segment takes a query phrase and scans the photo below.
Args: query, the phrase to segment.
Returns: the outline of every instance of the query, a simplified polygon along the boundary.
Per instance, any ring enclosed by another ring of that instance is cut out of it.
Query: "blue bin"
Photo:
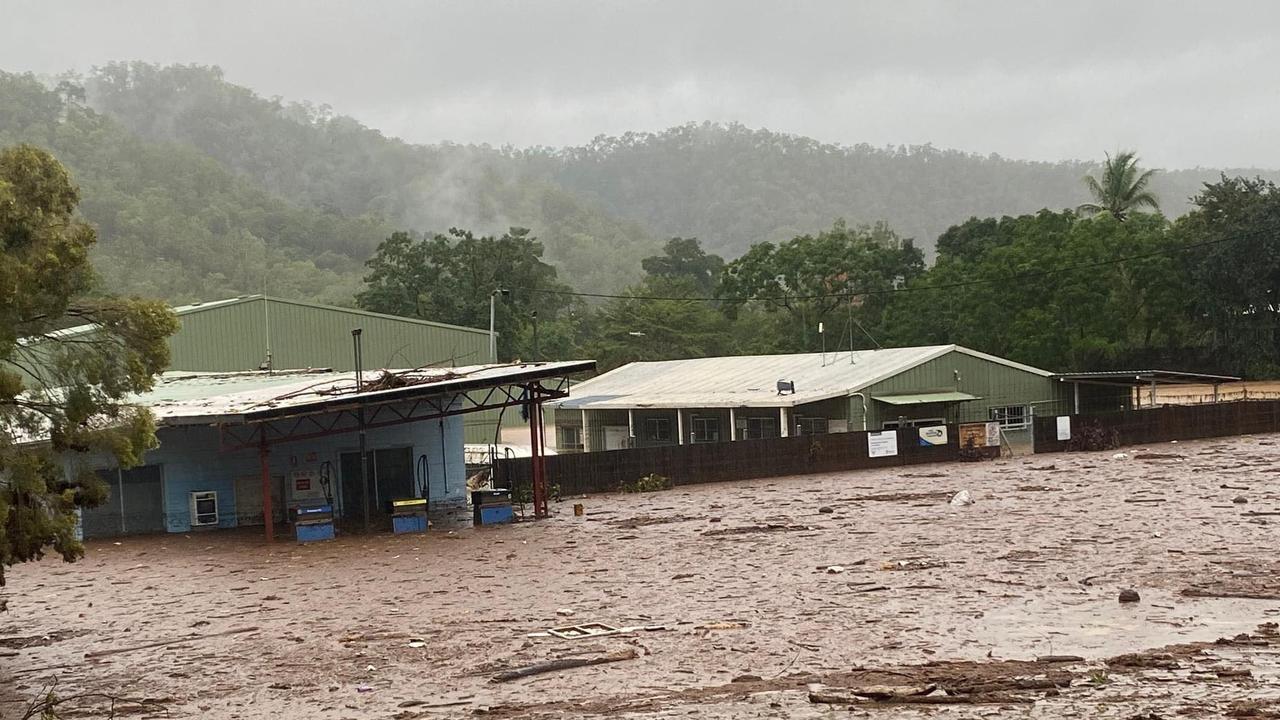
[[[395,515],[392,517],[393,531],[396,534],[411,533],[419,533],[426,532],[427,528],[427,517],[422,514],[416,513],[412,514]]]
[[[479,524],[485,525],[511,523],[514,519],[512,506],[508,504],[486,505],[478,509],[477,514],[479,520]]]
[[[301,544],[320,541],[333,540],[335,537],[334,526],[331,521],[323,521],[321,522],[302,522],[295,525],[295,530],[297,542]]]

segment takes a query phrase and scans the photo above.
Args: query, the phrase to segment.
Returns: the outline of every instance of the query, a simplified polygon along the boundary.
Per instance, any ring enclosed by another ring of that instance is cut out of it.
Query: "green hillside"
[[[584,147],[516,149],[448,144],[413,145],[383,135],[325,107],[264,97],[225,81],[217,68],[118,62],[52,86],[29,75],[0,74],[0,146],[26,141],[49,149],[72,170],[83,191],[82,213],[101,230],[96,262],[111,288],[181,300],[257,292],[348,303],[359,288],[366,258],[394,230],[441,232],[453,226],[496,235],[515,225],[531,228],[565,283],[589,292],[615,292],[641,278],[640,259],[653,254],[671,236],[698,237],[708,250],[732,259],[762,240],[776,242],[829,227],[839,217],[854,225],[884,220],[902,237],[911,237],[931,256],[937,235],[970,217],[993,217],[1075,206],[1086,199],[1080,178],[1096,166],[1081,162],[1034,163],[939,149],[850,147],[735,125],[691,124],[664,131],[598,138]],[[1184,213],[1190,196],[1219,170],[1160,172],[1154,187],[1168,216]]]

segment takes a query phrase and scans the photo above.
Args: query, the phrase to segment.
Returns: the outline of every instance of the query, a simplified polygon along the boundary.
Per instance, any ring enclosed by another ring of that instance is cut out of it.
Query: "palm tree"
[[[1083,181],[1096,202],[1083,204],[1078,207],[1079,212],[1091,214],[1107,211],[1122,222],[1127,214],[1144,207],[1159,212],[1158,198],[1146,189],[1156,170],[1139,171],[1136,153],[1132,151],[1118,151],[1114,158],[1108,153],[1103,169],[1101,182],[1092,176],[1084,176]]]

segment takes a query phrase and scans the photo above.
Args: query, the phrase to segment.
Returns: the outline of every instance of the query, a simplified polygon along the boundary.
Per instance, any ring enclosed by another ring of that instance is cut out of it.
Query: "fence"
[[[1099,433],[1121,445],[1130,445],[1257,433],[1280,432],[1280,400],[1252,400],[1200,405],[1174,405],[1112,413],[1071,417],[1071,441],[1059,441],[1057,431],[1057,417],[1036,417],[1034,429],[1035,450],[1039,453],[1078,449],[1086,436]]]
[[[962,455],[956,425],[948,427],[948,441],[945,445],[927,446],[920,444],[918,428],[904,428],[896,431],[897,456],[870,457],[867,432],[861,431],[820,435],[642,448],[548,456],[545,460],[549,485],[558,485],[562,495],[616,491],[625,483],[631,483],[651,473],[667,477],[676,485],[897,466],[960,460]],[[527,457],[496,461],[494,472],[495,483],[514,488],[529,487],[532,465]]]

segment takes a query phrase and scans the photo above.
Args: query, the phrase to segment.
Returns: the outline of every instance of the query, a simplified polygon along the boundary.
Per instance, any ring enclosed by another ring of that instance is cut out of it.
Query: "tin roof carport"
[[[1075,384],[1074,410],[1077,415],[1080,411],[1079,385],[1084,384],[1138,388],[1149,387],[1151,404],[1156,405],[1156,390],[1159,385],[1212,385],[1214,389],[1214,397],[1216,403],[1220,384],[1241,381],[1241,377],[1189,372],[1151,369],[1152,370],[1131,370],[1099,371],[1053,374],[1054,379]]]
[[[358,378],[357,373],[307,370],[216,373],[172,372],[159,376],[152,390],[128,400],[151,411],[159,427],[200,426],[217,428],[219,449],[224,452],[257,448],[260,459],[266,539],[273,540],[272,514],[268,458],[272,445],[429,420],[492,409],[520,406],[526,409],[530,422],[534,477],[533,489],[535,517],[547,516],[542,403],[567,397],[570,375],[595,370],[594,360],[375,371]],[[19,440],[35,443],[48,441],[38,433]]]

